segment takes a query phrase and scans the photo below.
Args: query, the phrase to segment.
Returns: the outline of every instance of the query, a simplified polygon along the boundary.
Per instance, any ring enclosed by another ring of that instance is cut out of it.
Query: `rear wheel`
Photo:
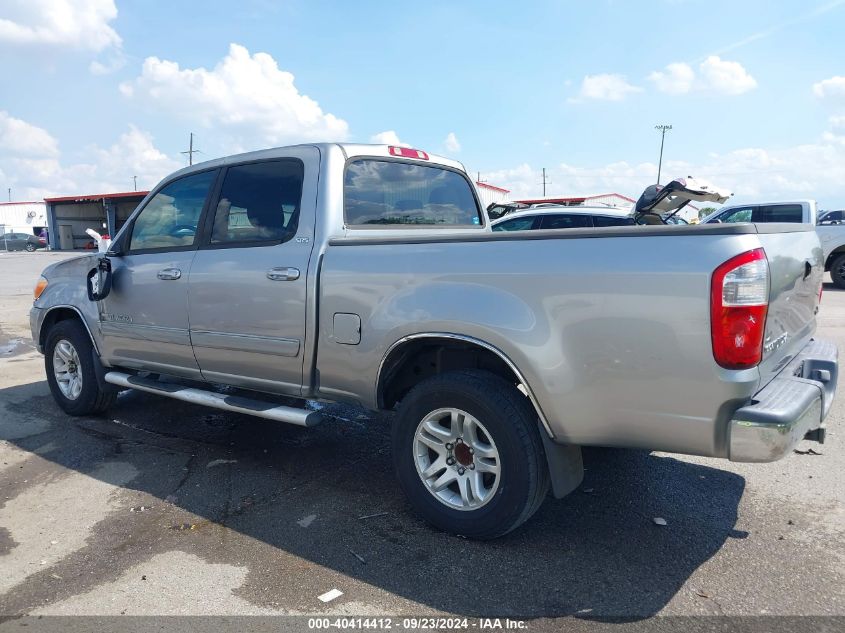
[[[48,331],[45,347],[45,365],[48,382],[51,392],[58,405],[68,414],[79,416],[103,412],[115,403],[116,391],[107,391],[100,388],[94,368],[93,346],[83,325],[78,320],[65,320],[57,323]]]
[[[833,282],[838,288],[845,289],[845,254],[841,254],[831,263],[830,270],[831,277]]]
[[[25,248],[26,251],[29,252],[33,252],[37,249],[36,248],[33,244],[29,243],[26,243]]]
[[[527,399],[511,384],[496,375],[484,371],[468,370],[445,373],[425,380],[412,389],[403,400],[393,432],[393,456],[400,484],[414,509],[428,522],[442,530],[480,539],[496,538],[518,527],[539,508],[548,491],[549,479],[535,411]]]

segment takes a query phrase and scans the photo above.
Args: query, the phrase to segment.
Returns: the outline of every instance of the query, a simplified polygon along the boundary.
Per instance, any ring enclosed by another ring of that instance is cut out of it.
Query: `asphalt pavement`
[[[531,522],[504,538],[485,544],[443,534],[424,525],[411,511],[394,481],[389,448],[389,417],[347,407],[328,407],[329,420],[313,430],[286,426],[134,392],[123,393],[107,416],[75,418],[62,414],[49,395],[41,357],[29,341],[28,318],[32,288],[42,267],[67,253],[0,253],[0,615],[253,615],[306,614],[514,616],[557,626],[552,619],[567,616],[571,621],[614,618],[636,621],[665,615],[845,615],[845,503],[843,433],[844,395],[833,404],[826,445],[803,443],[799,452],[773,464],[734,464],[727,461],[639,451],[586,449],[584,484],[564,500],[549,498]],[[817,333],[845,348],[845,292],[826,284]],[[317,598],[334,588],[343,594],[325,604]]]

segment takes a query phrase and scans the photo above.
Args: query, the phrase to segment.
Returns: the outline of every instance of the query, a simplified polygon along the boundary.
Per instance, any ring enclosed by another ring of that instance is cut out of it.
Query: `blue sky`
[[[614,191],[634,196],[655,179],[659,139],[654,124],[672,123],[666,142],[664,175],[694,175],[733,190],[737,199],[816,197],[825,208],[845,207],[845,1],[785,2],[699,0],[514,2],[426,2],[269,0],[185,2],[101,0],[6,0],[0,8],[0,66],[4,79],[0,107],[0,184],[17,198],[131,187],[133,174],[144,188],[183,162],[189,132],[195,131],[202,158],[298,141],[392,139],[457,158],[491,183],[513,188],[516,197],[540,194],[540,168],[548,168],[553,195]]]

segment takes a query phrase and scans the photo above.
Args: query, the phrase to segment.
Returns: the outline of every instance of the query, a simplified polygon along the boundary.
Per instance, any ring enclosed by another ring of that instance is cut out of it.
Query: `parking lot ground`
[[[548,499],[532,521],[514,533],[490,543],[473,542],[432,530],[414,517],[394,481],[389,449],[389,418],[346,407],[329,407],[330,420],[315,429],[289,427],[134,392],[124,393],[106,417],[70,418],[50,398],[41,357],[30,345],[27,319],[32,287],[42,267],[66,253],[0,254],[0,582],[0,615],[316,614],[509,616],[533,619],[539,629],[565,626],[553,618],[638,620],[667,615],[845,615],[845,503],[843,417],[845,394],[833,406],[826,445],[801,444],[819,453],[794,454],[777,463],[754,465],[660,453],[603,449],[585,449],[586,477],[582,487],[563,500]],[[817,332],[845,349],[845,293],[826,283]],[[317,597],[334,588],[344,593],[325,605]]]

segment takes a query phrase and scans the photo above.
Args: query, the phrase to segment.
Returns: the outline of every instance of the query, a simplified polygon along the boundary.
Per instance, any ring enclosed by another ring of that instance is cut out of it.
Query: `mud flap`
[[[584,471],[581,450],[580,446],[553,443],[541,425],[540,432],[544,447],[554,497],[560,499],[574,491],[583,481]]]

